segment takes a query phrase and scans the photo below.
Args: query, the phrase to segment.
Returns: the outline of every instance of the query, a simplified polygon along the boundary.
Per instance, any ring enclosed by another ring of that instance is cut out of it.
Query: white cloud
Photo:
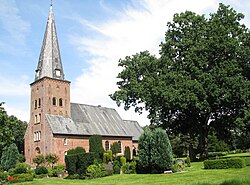
[[[190,1],[178,0],[157,0],[145,0],[141,1],[137,1],[132,5],[128,5],[121,13],[114,12],[115,17],[96,26],[83,19],[78,17],[78,22],[89,29],[93,29],[97,34],[96,39],[88,38],[86,34],[83,36],[72,36],[75,44],[81,52],[86,52],[93,57],[90,61],[83,61],[90,63],[90,67],[83,70],[82,75],[78,77],[72,85],[72,92],[71,96],[73,101],[97,105],[99,104],[110,107],[115,107],[124,119],[137,119],[141,125],[149,124],[149,121],[144,114],[140,116],[136,114],[132,110],[128,112],[122,111],[122,108],[117,109],[115,103],[107,96],[117,90],[116,81],[117,81],[116,77],[120,69],[117,67],[119,58],[123,58],[128,55],[131,55],[144,50],[148,50],[153,54],[158,54],[159,46],[160,42],[164,40],[164,34],[166,30],[166,23],[172,19],[174,13],[190,10],[199,13],[211,8],[217,7],[218,5],[215,0],[211,1],[189,0]]]
[[[9,77],[4,76],[0,76],[0,81],[1,87],[0,96],[6,96],[4,97],[14,96],[18,97],[19,96],[29,96],[29,92],[30,90],[28,81],[28,77],[26,76],[22,76],[18,78],[14,78],[10,79]]]
[[[15,39],[16,41],[23,42],[25,38],[25,34],[30,28],[30,24],[25,21],[20,17],[19,13],[19,9],[18,9],[14,0],[7,0],[9,1],[4,0],[0,0],[0,22],[5,30],[11,35],[11,37]]]

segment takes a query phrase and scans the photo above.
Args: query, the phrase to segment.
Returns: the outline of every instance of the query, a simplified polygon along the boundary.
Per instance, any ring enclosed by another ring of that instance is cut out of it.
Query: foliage
[[[108,150],[104,152],[103,157],[103,162],[107,164],[107,163],[112,161],[112,151],[110,150]]]
[[[24,163],[17,163],[15,167],[12,171],[12,174],[9,170],[9,174],[11,175],[18,174],[27,173],[30,168],[31,168],[28,164]]]
[[[4,170],[8,170],[15,167],[16,163],[17,163],[19,158],[19,154],[17,146],[13,143],[11,145],[7,146],[3,149],[3,151],[1,159],[1,166]]]
[[[65,156],[66,170],[68,171],[69,175],[79,174],[79,176],[84,176],[86,172],[87,167],[90,165],[94,164],[94,161],[95,157],[93,153],[79,153],[77,154],[71,155],[67,155]]]
[[[7,181],[8,177],[8,173],[6,172],[0,171],[0,182],[4,182]]]
[[[127,161],[131,160],[131,154],[130,147],[129,146],[125,146],[124,157],[125,157]]]
[[[204,161],[204,168],[207,169],[219,169],[236,168],[242,168],[246,166],[245,160],[241,158],[229,158],[227,159],[222,159],[212,160],[208,160]]]
[[[217,135],[212,134],[214,135],[208,135],[208,152],[222,152],[229,151],[229,147],[224,141],[220,140],[217,140],[219,139],[215,136]]]
[[[89,151],[93,153],[94,153],[95,157],[98,161],[99,162],[101,162],[103,158],[103,154],[104,150],[102,146],[102,137],[99,135],[92,135],[89,139],[89,147],[90,147]]]
[[[64,178],[67,179],[79,179],[79,174],[72,174],[74,175],[69,175],[66,177]]]
[[[35,170],[35,174],[38,175],[44,174],[48,174],[48,169],[44,166],[37,166]]]
[[[58,174],[61,174],[65,172],[65,166],[63,164],[59,164],[53,167],[49,167],[48,170],[48,176],[51,177],[58,177]]]
[[[148,111],[152,124],[166,128],[172,132],[187,134],[192,138],[197,137],[199,144],[195,150],[190,148],[190,155],[195,156],[198,152],[203,158],[207,158],[208,150],[207,136],[211,127],[224,139],[231,138],[232,134],[231,131],[238,126],[236,119],[243,116],[242,114],[243,110],[249,110],[250,102],[250,97],[249,64],[250,58],[249,39],[249,30],[242,24],[243,14],[237,12],[228,6],[220,4],[216,13],[212,13],[207,17],[204,15],[198,15],[189,11],[174,15],[173,21],[168,23],[164,41],[160,46],[160,58],[157,58],[146,51],[119,60],[119,66],[124,69],[118,74],[119,82],[117,82],[118,90],[110,96],[119,106],[123,103],[126,110],[133,106],[136,112],[141,113],[144,109]]]
[[[126,164],[126,158],[122,156],[120,159],[120,162],[122,166]]]
[[[133,162],[128,162],[123,165],[122,168],[122,173],[127,174],[136,174],[136,161],[131,161]]]
[[[81,147],[76,147],[76,148],[68,150],[67,153],[67,155],[72,155],[77,154],[86,153],[85,149]]]
[[[103,165],[92,165],[88,166],[88,167],[86,171],[86,176],[91,179],[96,178],[103,177],[108,175],[107,171],[103,166]]]
[[[27,126],[27,123],[23,121],[20,120],[14,116],[9,116],[9,118],[8,119],[11,124],[10,124],[12,132],[13,132],[14,142],[16,145],[20,154],[24,154],[24,137]]]
[[[60,157],[55,154],[49,153],[48,155],[47,153],[45,159],[48,164],[50,165],[51,163],[52,167],[53,167],[55,163],[57,163],[59,159],[59,158]]]
[[[45,163],[45,159],[43,155],[41,154],[37,155],[37,156],[33,158],[33,163],[34,163],[38,166],[41,164]]]
[[[167,135],[165,131],[159,128],[153,129],[155,130],[146,129],[142,135],[140,136],[138,145],[139,149],[139,159],[143,167],[147,169],[148,173],[161,173],[166,169],[170,168],[172,165],[173,158],[172,153],[172,149]]]
[[[121,166],[116,165],[113,166],[114,174],[120,174],[120,170],[121,172],[120,167]]]
[[[185,161],[187,165],[187,167],[191,167],[191,161],[189,156],[188,155]]]
[[[183,171],[184,167],[184,165],[182,163],[178,162],[174,164],[173,163],[172,170],[173,174],[174,173]]]
[[[29,181],[33,181],[33,175],[28,173],[24,173],[26,174],[14,174],[12,177],[15,179],[10,183],[24,182]]]
[[[118,143],[119,142],[113,142],[115,143],[111,144],[111,148],[112,154],[116,156],[120,151],[120,147]]]

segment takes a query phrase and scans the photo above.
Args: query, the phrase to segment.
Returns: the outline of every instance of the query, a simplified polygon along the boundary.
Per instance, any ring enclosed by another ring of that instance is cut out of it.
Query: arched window
[[[59,106],[63,106],[63,101],[61,97],[59,100]]]
[[[36,155],[42,154],[41,153],[40,148],[38,147],[36,147],[35,150]]]
[[[105,141],[105,149],[106,151],[110,149],[110,145],[109,141]]]
[[[42,107],[41,106],[41,99],[39,97],[38,102],[38,108]]]
[[[66,138],[64,138],[64,145],[68,145],[68,139]]]
[[[52,103],[55,107],[56,105],[56,98],[54,97],[53,96]]]
[[[118,141],[119,149],[118,148],[119,153],[122,153],[122,145],[121,141]]]

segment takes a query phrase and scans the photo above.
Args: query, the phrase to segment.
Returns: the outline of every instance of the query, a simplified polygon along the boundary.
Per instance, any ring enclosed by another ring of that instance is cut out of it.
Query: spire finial
[[[51,7],[53,4],[52,0],[51,0],[50,5]]]

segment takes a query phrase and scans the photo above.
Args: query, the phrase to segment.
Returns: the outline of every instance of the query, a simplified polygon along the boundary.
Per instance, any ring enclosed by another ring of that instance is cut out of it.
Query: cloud
[[[71,35],[75,45],[79,50],[81,52],[87,53],[93,58],[88,61],[83,61],[89,63],[90,67],[82,70],[82,75],[79,76],[72,85],[72,92],[71,96],[73,101],[97,105],[99,104],[110,107],[115,107],[124,119],[135,119],[139,121],[141,125],[149,124],[149,120],[146,118],[146,114],[140,116],[136,114],[132,110],[128,112],[123,111],[122,108],[117,108],[114,102],[107,96],[117,90],[116,82],[117,82],[116,76],[121,69],[117,67],[119,59],[129,55],[131,55],[144,50],[148,50],[157,56],[160,42],[163,41],[166,28],[166,23],[172,19],[174,13],[185,11],[186,9],[200,13],[219,5],[214,1],[209,1],[191,0],[187,1],[179,0],[157,0],[143,0],[141,1],[133,1],[133,4],[127,4],[121,13],[114,12],[114,16],[113,18],[99,24],[92,24],[83,18],[74,19],[83,26],[96,32],[96,38],[89,38],[86,34],[82,36]],[[103,5],[106,9],[108,8]]]
[[[19,14],[19,9],[18,9],[15,1],[13,0],[7,0],[9,1],[4,0],[0,0],[0,23],[2,28],[8,33],[11,38],[18,42],[23,43],[25,39],[25,35],[30,29],[30,24],[22,19],[20,15]]]
[[[17,97],[24,96],[29,96],[29,92],[30,90],[29,85],[28,78],[27,76],[23,76],[16,78],[12,78],[11,80],[9,76],[1,76],[0,74],[0,81],[1,87],[0,96],[9,97],[13,96]]]

